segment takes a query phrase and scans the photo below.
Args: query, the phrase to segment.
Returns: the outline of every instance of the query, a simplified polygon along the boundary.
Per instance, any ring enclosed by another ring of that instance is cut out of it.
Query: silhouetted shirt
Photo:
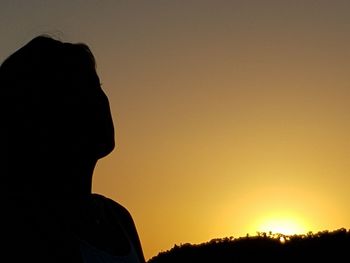
[[[129,240],[130,247],[130,251],[127,255],[121,256],[119,256],[113,255],[97,248],[84,241],[81,241],[80,248],[81,253],[83,260],[84,263],[141,263],[137,255],[137,253],[131,241]]]
[[[97,194],[92,194],[91,197],[87,213],[83,215],[81,232],[76,234],[80,244],[80,252],[84,263],[144,263],[141,246],[134,223],[131,216],[127,210],[113,200]]]

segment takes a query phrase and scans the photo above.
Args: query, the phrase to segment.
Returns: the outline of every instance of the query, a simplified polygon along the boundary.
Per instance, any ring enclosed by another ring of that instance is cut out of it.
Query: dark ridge
[[[237,238],[229,237],[231,238],[214,239],[208,242],[200,244],[187,244],[176,245],[171,249],[161,253],[147,261],[150,263],[183,263],[196,262],[207,263],[246,262],[288,262],[350,262],[350,231],[343,228],[333,231],[323,231],[315,233],[310,232],[302,235],[288,235],[258,232],[256,236],[249,236]]]

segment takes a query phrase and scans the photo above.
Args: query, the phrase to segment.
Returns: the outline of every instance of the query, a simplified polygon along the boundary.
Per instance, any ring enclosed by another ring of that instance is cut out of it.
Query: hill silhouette
[[[333,231],[323,231],[315,233],[310,232],[302,235],[288,235],[258,232],[256,236],[249,236],[237,238],[229,237],[231,238],[214,239],[208,242],[200,244],[186,244],[176,245],[171,249],[161,253],[147,261],[150,263],[173,263],[177,262],[186,263],[192,262],[211,263],[215,262],[219,263],[236,262],[350,262],[350,231],[343,228]]]

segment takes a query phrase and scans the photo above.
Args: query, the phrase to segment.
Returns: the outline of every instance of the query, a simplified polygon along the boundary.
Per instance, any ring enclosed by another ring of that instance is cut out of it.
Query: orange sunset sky
[[[99,161],[95,171],[93,190],[112,198],[128,208],[134,218],[147,259],[180,243],[200,243],[215,238],[230,236],[238,237],[258,231],[272,231],[290,234],[350,227],[350,103],[350,1],[335,0],[273,1],[250,0],[234,1],[213,0],[135,1],[108,0],[40,1],[2,0],[0,4],[0,62],[36,35],[48,34],[67,42],[83,42],[89,45],[97,59],[97,70],[110,101],[116,132],[117,147],[112,154]]]

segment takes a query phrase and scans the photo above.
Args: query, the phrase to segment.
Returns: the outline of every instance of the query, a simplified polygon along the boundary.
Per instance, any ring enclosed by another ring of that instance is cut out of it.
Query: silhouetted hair
[[[94,78],[95,64],[95,60],[88,46],[84,44],[78,44],[64,43],[46,36],[39,36],[32,40],[5,60],[0,67],[0,93],[2,109],[9,115],[9,111],[14,114],[28,114],[36,112],[32,117],[43,114],[48,111],[59,110],[61,115],[66,109],[56,107],[57,102],[62,105],[66,97],[71,97],[72,93],[82,86],[84,82],[87,84],[96,82]],[[16,124],[18,119],[12,119]]]

